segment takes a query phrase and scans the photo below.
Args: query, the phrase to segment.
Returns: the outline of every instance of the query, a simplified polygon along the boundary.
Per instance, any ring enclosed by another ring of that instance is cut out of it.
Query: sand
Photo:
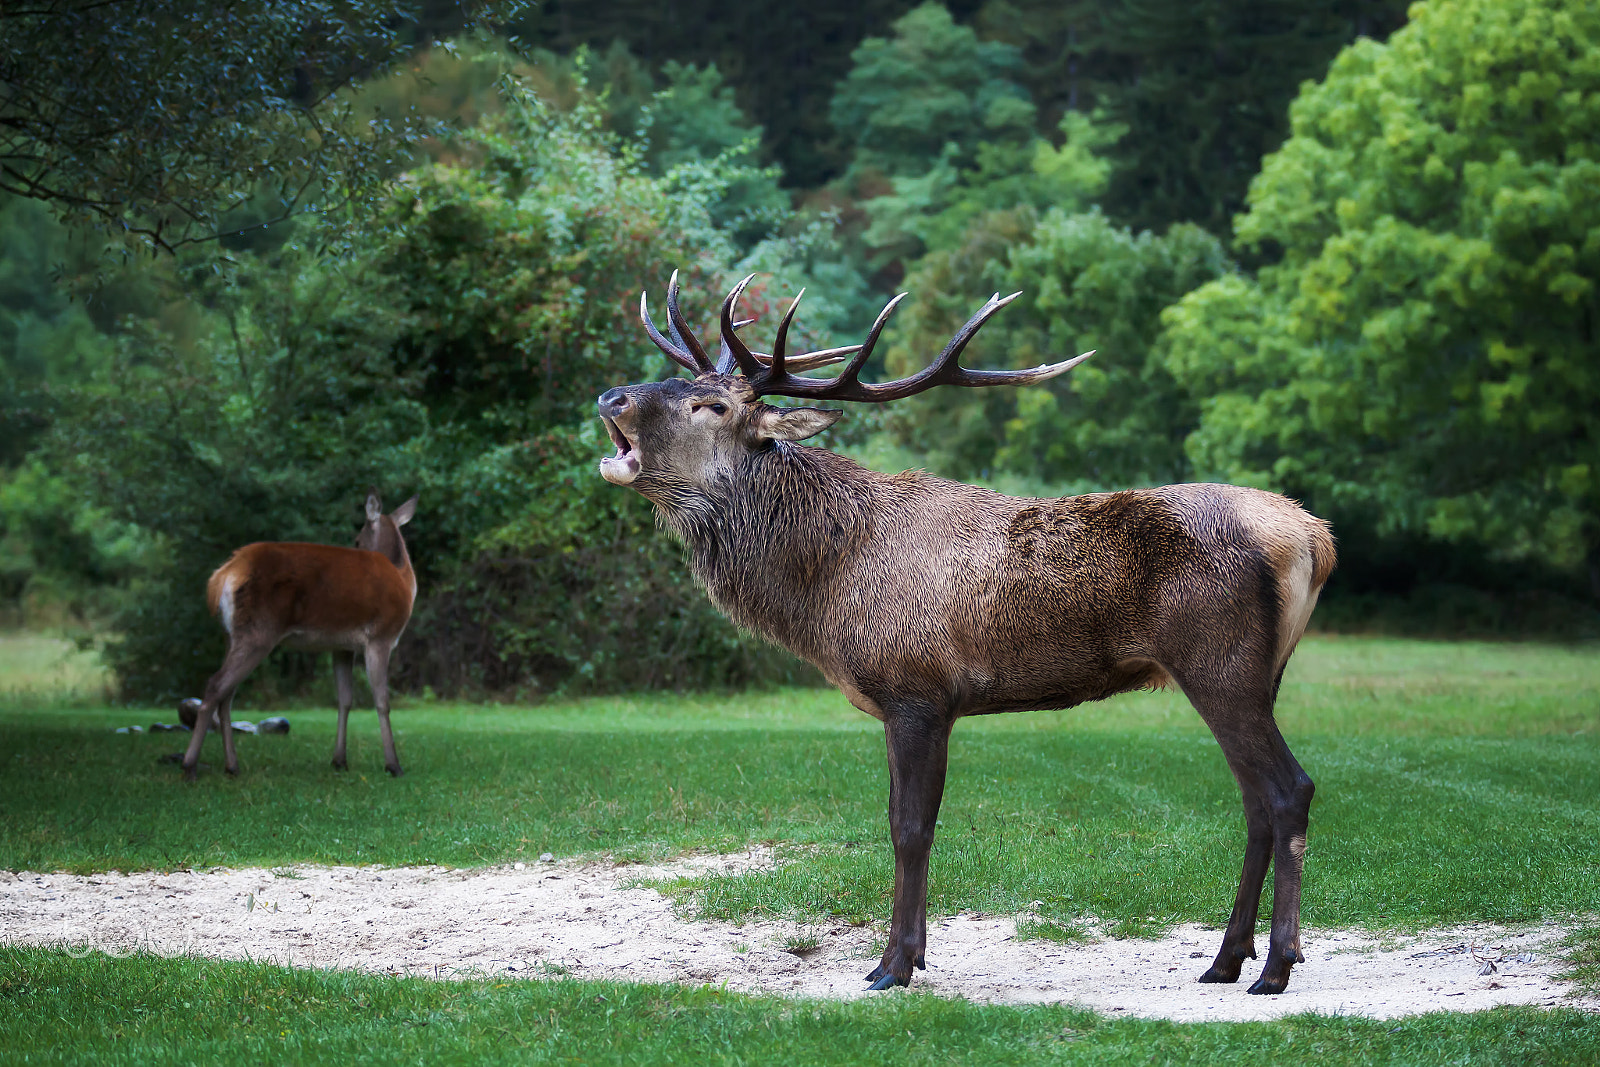
[[[668,899],[639,882],[713,870],[734,872],[771,863],[769,853],[690,857],[659,865],[616,865],[607,861],[529,863],[488,869],[313,867],[78,875],[0,872],[0,936],[14,943],[64,946],[75,952],[184,954],[441,978],[496,976],[549,980],[563,977],[718,985],[753,993],[825,999],[906,994],[904,990],[868,994],[863,979],[881,950],[882,924],[857,927],[784,921],[706,922],[683,918]],[[1252,997],[1244,991],[1259,969],[1246,964],[1245,979],[1232,987],[1196,983],[1217,948],[1221,932],[1186,924],[1150,941],[1098,937],[1091,922],[1087,944],[1017,939],[1017,916],[964,913],[930,921],[927,971],[918,971],[910,991],[998,1004],[1071,1003],[1104,1013],[1183,1021],[1272,1019],[1305,1011],[1387,1019],[1441,1010],[1472,1011],[1507,1004],[1600,1008],[1600,1002],[1575,998],[1561,978],[1555,945],[1568,931],[1557,923],[1517,929],[1480,925],[1395,937],[1354,930],[1306,930],[1302,939],[1308,962],[1296,968],[1286,994]]]

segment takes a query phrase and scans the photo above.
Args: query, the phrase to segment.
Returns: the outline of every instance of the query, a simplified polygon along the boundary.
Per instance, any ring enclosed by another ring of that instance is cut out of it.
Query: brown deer
[[[237,687],[276,646],[333,653],[338,705],[337,737],[332,763],[337,770],[346,770],[347,720],[354,694],[353,655],[362,653],[380,724],[386,768],[392,776],[402,775],[391,728],[387,678],[390,656],[409,620],[416,594],[416,578],[400,528],[413,518],[417,502],[415,495],[387,516],[375,489],[365,498],[366,520],[353,548],[310,543],[258,542],[240,548],[210,576],[207,586],[208,605],[228,633],[228,649],[222,666],[209,680],[200,701],[184,701],[183,720],[194,716],[191,739],[182,760],[185,779],[193,780],[207,728],[216,718],[224,742],[227,774],[237,774],[238,765],[231,723],[231,703]]]
[[[609,389],[597,403],[617,453],[599,464],[603,478],[641,492],[688,548],[692,571],[725,615],[813,663],[855,706],[884,722],[888,758],[890,835],[895,854],[895,888],[888,946],[868,978],[875,990],[905,984],[924,963],[928,861],[944,785],[951,725],[965,715],[1068,707],[1135,689],[1176,684],[1212,730],[1242,791],[1248,837],[1239,888],[1220,950],[1201,982],[1234,982],[1255,950],[1254,931],[1265,873],[1275,868],[1269,957],[1251,993],[1281,993],[1302,954],[1298,930],[1301,875],[1313,786],[1274,724],[1273,707],[1283,671],[1336,559],[1328,526],[1280,495],[1228,485],[1188,484],[1057,499],[1016,498],[918,473],[879,475],[829,451],[797,444],[834,424],[840,411],[766,405],[763,396],[884,403],[939,386],[1028,385],[1065,372],[1091,354],[1027,371],[985,371],[960,368],[959,355],[987,319],[1015,297],[989,299],[930,366],[908,378],[877,385],[857,379],[899,297],[885,308],[843,372],[830,380],[796,376],[784,349],[798,296],[779,324],[771,356],[751,352],[738,336],[731,314],[748,278],[721,305],[721,358],[713,364],[683,318],[674,277],[667,291],[669,337],[661,334],[642,299],[640,318],[654,344],[695,376]]]

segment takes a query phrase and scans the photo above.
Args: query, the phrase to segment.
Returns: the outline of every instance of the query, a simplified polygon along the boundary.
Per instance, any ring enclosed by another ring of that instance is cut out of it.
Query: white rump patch
[[[1317,601],[1316,593],[1312,588],[1314,562],[1310,546],[1305,546],[1298,552],[1292,565],[1280,581],[1280,595],[1283,608],[1278,653],[1278,668],[1283,666],[1304,632]]]
[[[231,573],[224,577],[222,590],[219,600],[219,611],[224,629],[231,636],[233,631],[234,595],[236,580]]]

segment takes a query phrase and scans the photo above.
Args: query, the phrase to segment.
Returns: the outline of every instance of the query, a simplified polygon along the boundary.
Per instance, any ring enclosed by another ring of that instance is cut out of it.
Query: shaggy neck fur
[[[838,600],[827,593],[841,567],[874,536],[874,497],[882,491],[883,477],[824,449],[777,441],[771,448],[749,455],[741,468],[707,488],[674,492],[656,499],[661,523],[678,535],[690,550],[691,569],[718,607],[736,622],[806,657],[817,654],[820,634],[830,626],[826,616]]]

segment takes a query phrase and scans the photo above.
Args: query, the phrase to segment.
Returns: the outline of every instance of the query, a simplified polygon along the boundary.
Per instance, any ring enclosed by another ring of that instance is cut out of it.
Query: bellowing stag
[[[896,302],[886,307],[842,373],[828,380],[796,376],[794,368],[841,354],[784,355],[795,306],[781,319],[771,356],[754,354],[739,338],[731,314],[748,278],[721,305],[721,359],[712,363],[679,310],[675,274],[667,293],[669,336],[662,336],[641,299],[642,323],[655,345],[695,376],[609,389],[597,403],[617,453],[599,464],[605,479],[641,492],[689,549],[692,570],[725,615],[815,664],[854,705],[884,723],[890,776],[889,821],[897,871],[888,946],[868,978],[874,989],[907,984],[925,959],[928,862],[944,785],[951,725],[964,715],[1067,707],[1144,687],[1179,685],[1216,736],[1242,791],[1247,833],[1242,875],[1222,945],[1202,982],[1235,982],[1246,957],[1255,958],[1254,927],[1267,868],[1275,869],[1269,957],[1251,993],[1279,993],[1302,956],[1299,932],[1301,874],[1313,785],[1274,724],[1273,707],[1283,670],[1336,559],[1328,527],[1280,495],[1227,485],[1191,484],[1046,500],[1013,497],[917,473],[879,475],[831,452],[798,444],[836,422],[838,410],[769,407],[761,396],[886,403],[937,386],[1028,385],[1069,370],[1085,357],[1021,372],[974,371],[959,367],[958,356],[987,319],[1014,298],[992,298],[964,325],[930,367],[904,380],[872,385],[857,379]]]
[[[347,720],[354,694],[353,665],[355,653],[361,652],[379,719],[386,768],[393,777],[402,774],[391,729],[387,678],[390,656],[409,620],[416,594],[416,578],[400,528],[413,518],[418,499],[414,496],[387,516],[375,489],[365,498],[366,519],[353,548],[312,543],[258,542],[240,548],[210,576],[207,586],[208,607],[228,632],[228,649],[222,666],[208,681],[200,701],[184,701],[183,719],[194,716],[191,739],[182,761],[185,778],[193,781],[205,733],[215,714],[225,747],[226,773],[236,775],[238,766],[231,723],[231,703],[237,687],[275,647],[332,652],[338,701],[337,739],[332,761],[334,769],[346,770]]]

